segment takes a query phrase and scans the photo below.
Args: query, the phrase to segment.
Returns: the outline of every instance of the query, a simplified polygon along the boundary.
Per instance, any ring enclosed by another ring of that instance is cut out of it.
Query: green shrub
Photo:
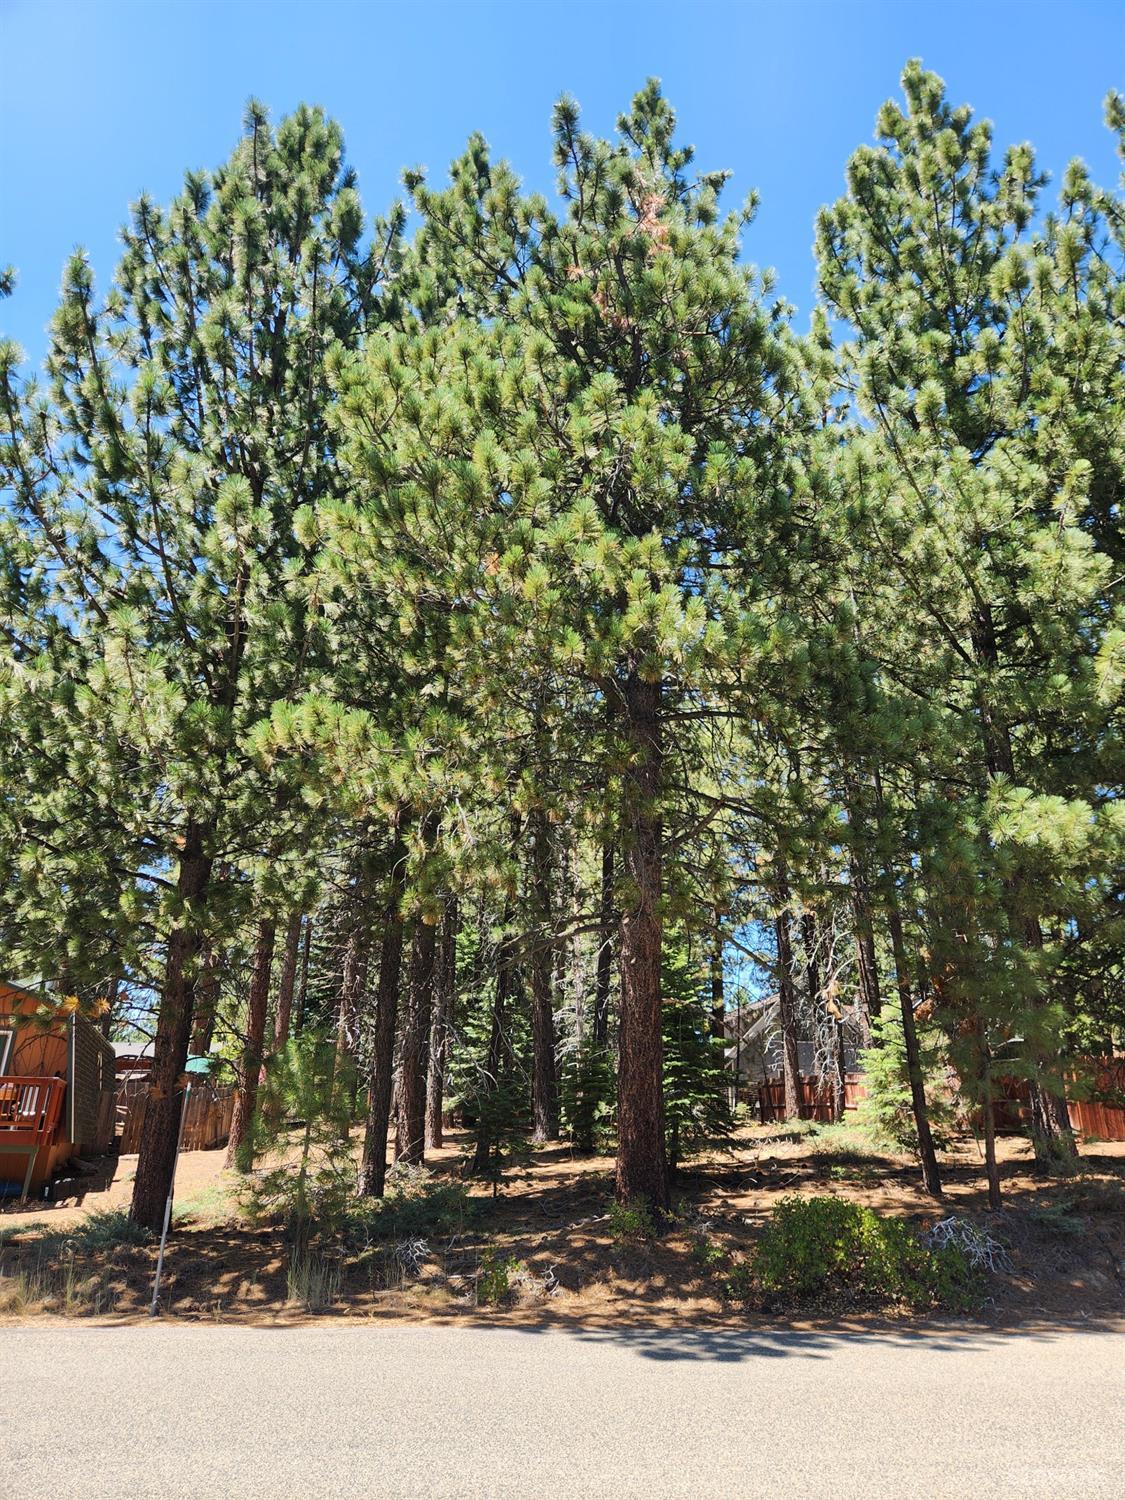
[[[751,1262],[745,1259],[732,1262],[722,1280],[722,1294],[728,1301],[747,1303],[753,1301],[757,1293]]]
[[[713,1271],[727,1264],[730,1258],[728,1250],[705,1235],[699,1235],[692,1240],[691,1257],[695,1264],[705,1271]]]
[[[461,1183],[437,1178],[425,1166],[396,1164],[388,1175],[386,1196],[381,1199],[353,1200],[344,1219],[344,1237],[364,1249],[375,1243],[410,1241],[425,1238],[448,1238],[463,1231],[472,1215],[473,1205],[466,1188]]]
[[[21,1234],[21,1240],[44,1260],[62,1260],[69,1257],[99,1254],[114,1250],[140,1246],[150,1243],[153,1238],[151,1231],[131,1220],[124,1209],[92,1211],[83,1221],[72,1227],[60,1230],[45,1224],[35,1226]]]
[[[143,1245],[151,1241],[153,1236],[148,1228],[133,1221],[124,1209],[92,1211],[82,1223],[67,1233],[67,1238],[77,1251],[91,1253],[127,1246]]]
[[[124,1209],[92,1211],[82,1222],[64,1231],[49,1230],[40,1242],[45,1254],[96,1254],[124,1247],[140,1246],[149,1243],[153,1238],[151,1231],[131,1220]]]
[[[651,1240],[655,1236],[656,1228],[651,1209],[643,1199],[635,1198],[624,1204],[616,1202],[611,1203],[608,1214],[611,1237],[620,1244],[640,1240]]]
[[[502,1256],[491,1246],[482,1253],[476,1285],[477,1304],[496,1305],[506,1300],[510,1293],[512,1275],[519,1269],[520,1263],[514,1255]]]
[[[1028,1209],[1028,1219],[1039,1229],[1051,1235],[1066,1238],[1076,1238],[1081,1236],[1087,1231],[1083,1218],[1075,1211],[1074,1203],[1062,1202]]]
[[[899,1303],[916,1307],[939,1306],[964,1309],[973,1305],[979,1284],[960,1246],[927,1247],[906,1221],[883,1217],[868,1207],[837,1197],[801,1198],[789,1195],[776,1205],[750,1259],[749,1269],[758,1290],[765,1300],[790,1305],[817,1303],[829,1305]]]

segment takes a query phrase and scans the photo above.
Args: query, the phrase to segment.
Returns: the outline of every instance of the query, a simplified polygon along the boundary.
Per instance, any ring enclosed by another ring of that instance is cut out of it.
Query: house
[[[775,993],[727,1015],[725,1058],[737,1081],[737,1095],[758,1113],[761,1123],[784,1120],[783,1056],[778,997]],[[1079,1137],[1115,1141],[1125,1139],[1125,1058],[1108,1056],[1078,1059],[1075,1080],[1067,1084],[1067,1106],[1071,1127]],[[816,1043],[803,1035],[797,1042],[799,1115],[803,1119],[829,1120],[833,1119],[833,1088],[828,1078],[816,1066]],[[997,1079],[996,1127],[999,1132],[1021,1132],[1026,1130],[1030,1111],[1027,1080],[1002,1077]],[[844,1111],[855,1110],[866,1093],[860,1057],[863,1043],[852,1017],[846,1017],[843,1024]]]
[[[24,986],[0,980],[0,1194],[7,1196],[38,1194],[58,1171],[79,1152],[98,1153],[110,1148],[114,1131],[114,1051],[98,1029],[83,1016]]]
[[[727,1015],[725,1059],[737,1081],[737,1094],[756,1110],[762,1123],[784,1119],[783,1056],[779,998],[775,993]],[[804,1035],[797,1041],[798,1085],[801,1118],[829,1120],[833,1117],[833,1089],[822,1060],[821,1070],[817,1068],[817,1043]],[[855,1109],[864,1091],[857,1057],[862,1045],[854,1022],[849,1017],[842,1025],[845,1111]]]

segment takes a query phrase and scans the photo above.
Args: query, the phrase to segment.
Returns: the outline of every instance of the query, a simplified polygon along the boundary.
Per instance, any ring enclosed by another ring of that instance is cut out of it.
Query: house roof
[[[134,1041],[116,1041],[111,1043],[115,1056],[130,1058],[151,1058],[154,1053],[154,1044],[153,1040],[143,1041],[132,1040]]]
[[[37,987],[33,987],[30,982],[23,982],[0,977],[0,993],[6,992],[16,994],[22,997],[41,1001],[45,998],[41,990]]]

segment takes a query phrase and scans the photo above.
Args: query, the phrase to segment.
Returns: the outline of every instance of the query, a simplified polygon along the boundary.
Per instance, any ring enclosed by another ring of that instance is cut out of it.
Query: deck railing
[[[7,1146],[47,1144],[54,1135],[61,1113],[65,1082],[55,1077],[0,1077],[0,1152]]]

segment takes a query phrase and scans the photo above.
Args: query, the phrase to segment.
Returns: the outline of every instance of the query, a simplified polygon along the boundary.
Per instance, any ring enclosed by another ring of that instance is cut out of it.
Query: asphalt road
[[[993,1494],[1009,1500],[1065,1495],[1118,1500],[1125,1491],[1125,1335],[1085,1330],[1011,1334],[862,1332],[586,1331],[374,1325],[277,1328],[159,1325],[148,1327],[33,1326],[0,1328],[4,1380],[0,1420],[0,1494],[7,1500],[198,1500],[360,1500],[501,1497],[726,1497],[769,1500],[916,1500]]]

